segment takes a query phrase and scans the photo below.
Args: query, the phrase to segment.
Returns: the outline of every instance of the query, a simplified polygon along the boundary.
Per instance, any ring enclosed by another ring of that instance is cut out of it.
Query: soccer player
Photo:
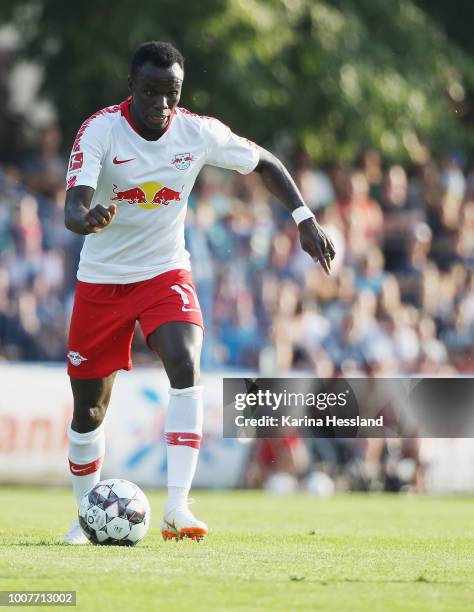
[[[170,43],[148,42],[139,46],[133,55],[128,83],[131,96],[120,104],[99,111],[86,120],[77,133],[70,157],[65,208],[65,224],[69,230],[86,236],[80,259],[68,344],[68,368],[74,400],[73,418],[69,430],[69,463],[73,488],[77,501],[100,480],[100,471],[105,449],[103,422],[117,369],[131,370],[131,345],[135,324],[138,319],[149,348],[161,358],[171,386],[165,425],[168,472],[168,496],[164,510],[162,534],[165,539],[188,537],[199,539],[207,534],[207,525],[195,518],[188,507],[188,495],[196,468],[202,432],[203,411],[199,369],[203,330],[203,320],[191,273],[189,258],[184,242],[184,225],[188,198],[197,176],[205,164],[236,170],[243,174],[258,172],[269,190],[286,206],[298,225],[302,248],[329,273],[335,253],[333,244],[303,200],[289,173],[275,156],[248,140],[240,137],[215,118],[199,116],[179,106],[184,74],[184,58]],[[64,539],[71,544],[87,543],[76,521]]]

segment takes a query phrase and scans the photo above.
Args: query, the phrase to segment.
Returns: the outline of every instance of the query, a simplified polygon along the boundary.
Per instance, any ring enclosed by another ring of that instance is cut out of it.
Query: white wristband
[[[306,206],[301,206],[291,212],[293,213],[291,213],[297,225],[298,225],[303,221],[307,219],[314,218],[316,218],[315,217],[311,210]]]

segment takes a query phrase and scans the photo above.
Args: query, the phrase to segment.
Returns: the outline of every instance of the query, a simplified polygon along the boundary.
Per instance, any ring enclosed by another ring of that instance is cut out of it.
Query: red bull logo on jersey
[[[137,204],[140,208],[149,209],[153,209],[157,208],[161,205],[167,205],[171,203],[180,201],[180,197],[181,193],[165,186],[158,182],[150,181],[123,191],[118,190],[117,185],[113,184],[113,191],[115,195],[110,201],[125,201],[131,204]]]

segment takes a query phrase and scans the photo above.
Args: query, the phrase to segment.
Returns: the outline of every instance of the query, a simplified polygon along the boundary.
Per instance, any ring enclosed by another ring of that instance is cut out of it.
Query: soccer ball
[[[109,479],[101,481],[90,490],[83,498],[80,504],[78,514],[79,523],[87,538],[94,544],[133,546],[143,539],[148,530],[151,517],[150,505],[147,498],[138,486],[126,480],[120,479]]]

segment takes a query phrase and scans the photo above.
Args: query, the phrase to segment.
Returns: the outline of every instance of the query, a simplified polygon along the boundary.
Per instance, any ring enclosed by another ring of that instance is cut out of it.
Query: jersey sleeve
[[[70,156],[68,169],[66,177],[67,189],[80,185],[89,186],[95,189],[98,181],[108,144],[108,134],[110,127],[110,123],[105,116],[98,114],[92,116],[84,122],[77,134]]]
[[[253,171],[257,165],[259,160],[259,153],[257,145],[248,139],[239,136],[232,132],[230,128],[215,118],[207,118],[204,132],[207,143],[207,148],[206,163],[218,167],[235,170],[242,174],[247,174]]]

